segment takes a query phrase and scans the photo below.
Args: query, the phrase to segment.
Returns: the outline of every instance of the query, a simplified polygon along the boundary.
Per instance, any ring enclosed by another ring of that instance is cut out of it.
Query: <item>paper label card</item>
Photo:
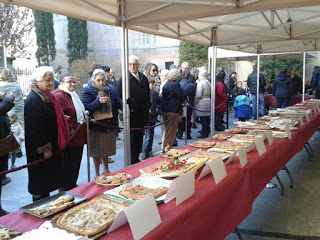
[[[107,232],[107,234],[111,233],[112,232],[123,225],[128,222],[128,220],[126,216],[124,211],[121,211],[117,218],[115,220],[110,227]]]
[[[195,191],[195,173],[194,171],[190,171],[173,180],[169,188],[164,201],[166,203],[170,201],[175,198],[176,198],[176,204],[177,206],[186,200],[193,195],[194,195]]]
[[[78,240],[89,240],[88,236],[87,235],[83,237]]]
[[[218,157],[208,163],[209,166],[212,172],[214,179],[216,183],[217,184],[227,176],[227,174],[225,166],[223,161],[221,157]]]
[[[194,171],[190,171],[186,173],[175,179],[174,181],[176,181],[176,204],[177,206],[186,200],[193,195],[194,195],[195,191],[195,173]]]
[[[254,142],[255,142],[256,147],[258,151],[259,156],[264,155],[262,154],[266,153],[266,148],[264,144],[264,141],[262,137],[257,137]]]
[[[284,131],[285,130],[286,131],[288,139],[290,140],[292,137],[291,131],[290,130],[288,126],[289,125],[285,125]]]
[[[199,181],[199,180],[203,178],[210,173],[212,173],[211,170],[210,165],[209,167],[208,163],[213,160],[209,160],[205,165],[202,170],[197,180]]]
[[[268,140],[268,142],[269,146],[273,145],[273,141],[274,143],[273,139],[273,135],[271,130],[267,130],[266,133]]]
[[[299,115],[300,126],[302,127],[304,124],[304,120],[303,122],[304,118],[303,120],[303,115]]]
[[[243,168],[247,163],[247,157],[246,152],[243,146],[242,147],[237,150],[239,151],[237,151],[239,155],[241,168]]]
[[[305,116],[307,120],[308,123],[310,121],[309,116],[310,115],[306,113]]]
[[[140,200],[134,203],[130,206],[124,209],[125,214],[128,220],[134,239],[137,240],[142,238],[160,224],[161,220],[159,212],[154,198],[152,194],[148,194],[147,196]]]
[[[237,152],[233,152],[225,163],[225,165],[226,165],[233,161],[234,157],[235,157]]]

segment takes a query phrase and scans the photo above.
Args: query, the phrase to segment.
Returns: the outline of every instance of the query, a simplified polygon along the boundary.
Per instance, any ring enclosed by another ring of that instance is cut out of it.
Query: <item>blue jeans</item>
[[[291,98],[276,98],[277,102],[277,104],[276,108],[281,108],[283,104],[283,108],[287,107],[289,103],[290,99]]]
[[[202,135],[208,136],[210,131],[210,117],[208,116],[202,116],[204,117],[200,117],[200,121],[202,126],[202,130],[201,131]]]
[[[251,94],[252,98],[252,116],[253,118],[257,118],[257,96],[253,94]],[[264,98],[264,94],[260,93],[259,92],[259,97],[260,111],[260,115],[263,116],[265,115],[265,107]]]
[[[145,132],[143,147],[143,152],[146,153],[151,152],[152,150],[154,135],[154,128],[150,128],[152,129],[146,129]],[[155,125],[155,123],[151,123],[150,121],[149,126],[151,126]]]

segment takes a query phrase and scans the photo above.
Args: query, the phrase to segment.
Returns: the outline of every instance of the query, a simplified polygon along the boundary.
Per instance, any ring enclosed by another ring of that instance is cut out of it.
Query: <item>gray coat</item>
[[[207,111],[205,112],[196,111],[196,115],[201,117],[204,116],[210,116],[211,114],[211,86],[209,81],[205,78],[200,78],[198,83],[197,85],[195,99],[195,108],[200,109],[198,110]]]

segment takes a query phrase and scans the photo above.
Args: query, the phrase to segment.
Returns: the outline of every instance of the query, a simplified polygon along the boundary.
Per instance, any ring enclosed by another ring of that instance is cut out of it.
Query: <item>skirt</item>
[[[112,156],[116,154],[116,132],[115,130],[111,130],[107,132],[103,132],[90,129],[89,136],[89,148],[90,156],[94,158],[106,158],[110,156]]]

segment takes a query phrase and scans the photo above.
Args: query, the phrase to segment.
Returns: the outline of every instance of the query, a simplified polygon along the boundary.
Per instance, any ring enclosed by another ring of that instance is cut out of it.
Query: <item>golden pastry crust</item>
[[[48,206],[49,212],[58,212],[64,209],[74,205],[74,196],[72,195],[64,195],[66,196],[61,196],[53,202],[49,204],[49,208]]]
[[[170,149],[167,153],[167,155],[174,158],[178,158],[191,152],[190,150],[186,149]]]
[[[131,176],[125,173],[118,173],[114,174],[109,174],[97,176],[95,179],[96,184],[97,183],[111,185],[120,185],[130,180],[131,180]]]
[[[202,148],[209,148],[215,146],[216,142],[211,142],[199,140],[199,141],[194,142],[190,144],[192,146]]]
[[[211,139],[218,140],[227,140],[230,136],[222,134],[217,134],[213,136],[212,135]]]
[[[122,210],[128,206],[128,204],[109,200],[103,197],[99,197],[87,202],[82,204],[69,210],[59,217],[57,221],[57,226],[68,231],[78,234],[91,236],[96,234],[102,231],[108,227],[116,218]]]
[[[155,199],[167,193],[168,189],[167,187],[159,187],[155,189],[145,187],[138,184],[136,185],[132,185],[122,190],[119,194],[124,197],[130,199],[135,200],[139,200],[145,197],[148,193],[152,193]]]

